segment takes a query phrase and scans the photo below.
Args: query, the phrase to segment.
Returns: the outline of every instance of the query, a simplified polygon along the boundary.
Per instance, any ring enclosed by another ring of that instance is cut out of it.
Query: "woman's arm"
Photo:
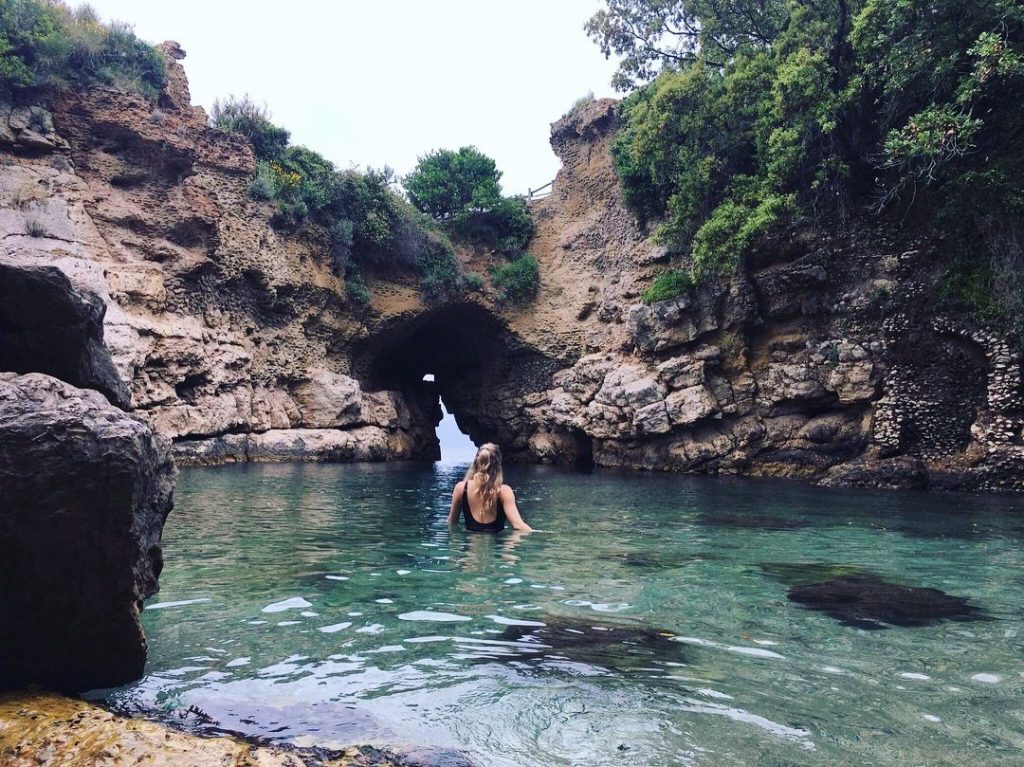
[[[517,530],[525,532],[532,532],[533,528],[528,525],[522,518],[517,506],[513,490],[507,485],[503,485],[499,493],[505,515],[511,525]]]
[[[459,512],[459,501],[461,500],[462,490],[464,486],[464,482],[461,482],[456,484],[452,494],[451,507],[447,519],[449,526],[454,525],[458,522]]]

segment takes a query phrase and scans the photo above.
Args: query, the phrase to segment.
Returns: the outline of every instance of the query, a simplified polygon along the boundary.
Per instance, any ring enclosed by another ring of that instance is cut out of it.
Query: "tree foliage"
[[[492,159],[473,147],[463,147],[458,150],[438,150],[422,157],[403,183],[412,204],[439,222],[450,235],[464,242],[488,247],[508,256],[519,255],[533,234],[534,225],[524,200],[519,197],[506,197],[502,195],[500,183],[501,173]]]
[[[621,105],[622,124],[612,151],[627,203],[642,219],[659,220],[658,237],[689,258],[697,277],[730,267],[759,236],[780,221],[801,215],[840,221],[865,211],[914,210],[916,217],[938,217],[978,251],[978,243],[992,244],[980,257],[1019,253],[1024,239],[1024,172],[1024,4],[1015,0],[731,0],[606,0],[607,7],[588,21],[587,30],[606,54],[623,57],[614,83],[620,87],[640,86]]]
[[[0,0],[0,97],[27,101],[45,99],[60,89],[105,84],[137,92],[149,98],[156,98],[165,81],[164,59],[154,48],[136,37],[131,27],[121,22],[103,24],[90,6],[84,5],[73,10],[58,0]]]
[[[320,225],[327,235],[332,267],[339,273],[347,273],[351,283],[349,295],[358,304],[367,304],[370,296],[361,275],[364,265],[382,269],[411,269],[419,273],[424,294],[430,299],[446,298],[461,288],[461,274],[452,244],[436,225],[391,189],[396,177],[390,168],[340,171],[327,159],[306,147],[289,145],[289,131],[273,123],[269,111],[246,96],[216,101],[210,119],[214,127],[245,136],[251,143],[258,163],[249,189],[254,198],[275,202],[278,207],[272,221],[279,229],[296,231],[310,222]]]

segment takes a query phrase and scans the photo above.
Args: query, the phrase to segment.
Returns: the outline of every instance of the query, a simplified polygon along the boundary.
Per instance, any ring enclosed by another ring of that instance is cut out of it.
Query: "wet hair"
[[[490,509],[496,504],[499,491],[503,484],[503,477],[501,453],[499,446],[493,443],[486,443],[479,448],[473,461],[465,476],[466,481],[471,479],[476,481],[483,501],[485,509]],[[468,484],[466,489],[468,493]]]

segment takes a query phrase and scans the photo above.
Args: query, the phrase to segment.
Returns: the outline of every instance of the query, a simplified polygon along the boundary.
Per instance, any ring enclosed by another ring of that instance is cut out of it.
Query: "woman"
[[[448,519],[449,525],[454,525],[462,512],[467,532],[499,532],[504,529],[506,520],[517,530],[528,532],[533,530],[522,518],[517,507],[514,494],[511,488],[503,483],[500,448],[496,444],[486,443],[479,448],[463,482],[458,483],[454,489]]]

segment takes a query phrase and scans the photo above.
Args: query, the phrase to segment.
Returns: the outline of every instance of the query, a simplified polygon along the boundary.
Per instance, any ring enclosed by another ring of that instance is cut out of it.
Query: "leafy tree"
[[[491,248],[509,256],[520,253],[533,235],[534,223],[522,197],[503,197],[500,185],[501,172],[497,170],[494,160],[472,147],[464,147],[458,150],[439,150],[422,157],[415,168],[404,180],[404,186],[413,205],[436,220],[454,237],[462,241]]]
[[[500,179],[502,174],[497,169],[494,160],[480,152],[474,147],[463,147],[458,150],[439,150],[428,154],[420,159],[416,167],[403,181],[410,200],[417,208],[440,221],[449,220],[464,212],[488,210],[501,198]]]
[[[585,30],[599,45],[606,57],[619,56],[623,58],[612,82],[616,88],[625,91],[649,81],[664,71],[671,71],[699,61],[720,67],[730,60],[743,48],[770,46],[788,21],[789,4],[783,0],[606,0],[607,10],[598,11],[586,23]]]
[[[606,0],[606,7],[589,21],[586,29],[606,54],[623,57],[614,83],[620,87],[641,86],[621,104],[622,126],[614,141],[613,154],[626,201],[640,218],[659,221],[657,236],[687,260],[696,278],[730,267],[769,228],[795,215],[840,222],[853,215],[915,209],[914,220],[937,223],[956,236],[979,266],[957,272],[974,275],[964,295],[978,296],[980,284],[1004,293],[998,302],[1024,318],[1024,175],[1020,172],[1024,143],[1024,4],[1015,0],[751,0]],[[979,278],[978,268],[1006,279]]]

